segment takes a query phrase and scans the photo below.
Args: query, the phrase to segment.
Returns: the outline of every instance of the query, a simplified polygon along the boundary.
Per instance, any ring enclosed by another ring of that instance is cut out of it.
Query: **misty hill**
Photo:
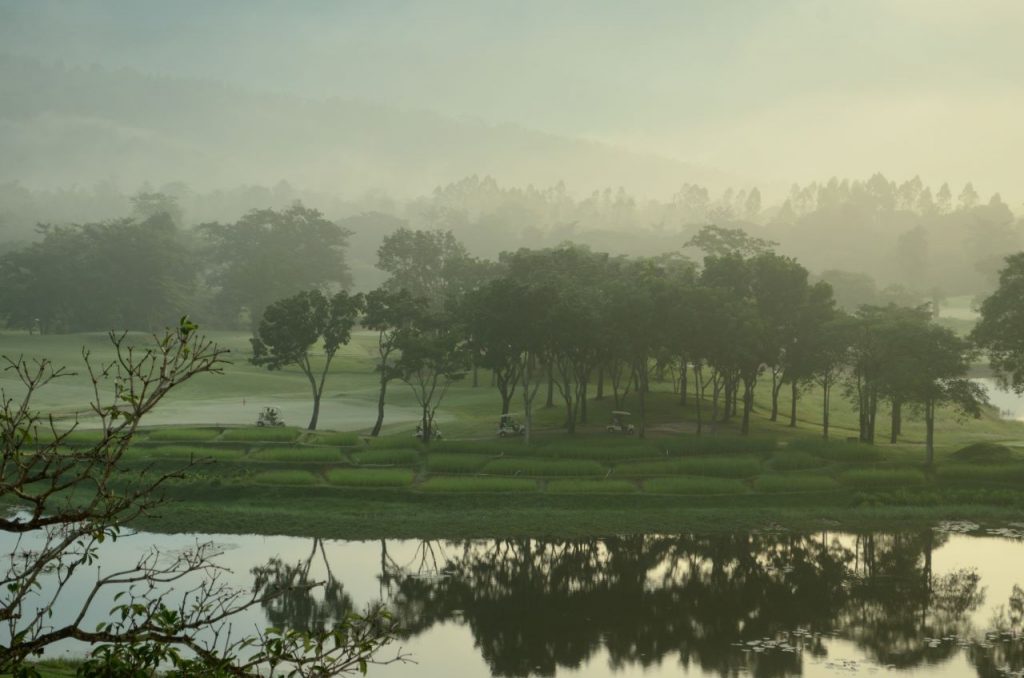
[[[254,92],[213,82],[149,76],[132,71],[52,66],[0,55],[0,164],[0,182],[17,181],[40,187],[92,185],[101,179],[134,186],[145,180],[158,184],[179,180],[197,188],[221,188],[249,184],[273,185],[282,179],[311,189],[350,195],[375,188],[396,195],[414,195],[470,174],[487,174],[512,184],[552,184],[569,179],[579,189],[621,185],[644,195],[671,193],[686,181],[718,187],[731,182],[725,175],[657,156],[635,153],[590,141],[555,136],[509,124],[496,125],[350,100],[313,101]]]

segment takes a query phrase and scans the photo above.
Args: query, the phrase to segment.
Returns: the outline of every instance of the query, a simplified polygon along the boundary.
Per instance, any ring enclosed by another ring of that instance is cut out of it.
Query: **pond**
[[[250,587],[253,567],[296,567],[329,584],[314,595],[300,594],[253,611],[233,624],[236,631],[273,624],[303,627],[329,620],[377,599],[387,602],[405,629],[400,645],[417,663],[372,667],[369,676],[736,676],[827,676],[894,670],[905,676],[1019,676],[1024,668],[1024,525],[1013,524],[994,531],[969,524],[947,524],[928,531],[856,534],[837,532],[799,534],[782,531],[726,535],[634,535],[578,541],[531,539],[452,541],[389,540],[354,542],[277,537],[138,534],[104,546],[104,569],[133,562],[151,545],[168,552],[208,539],[224,548],[219,562],[231,570],[234,583]],[[81,595],[90,574],[85,572],[75,593]],[[55,611],[70,615],[72,605]]]

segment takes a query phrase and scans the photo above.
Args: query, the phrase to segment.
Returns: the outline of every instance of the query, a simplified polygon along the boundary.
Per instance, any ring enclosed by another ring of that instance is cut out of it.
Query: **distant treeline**
[[[353,233],[348,244],[355,287],[368,290],[384,279],[372,265],[381,238],[400,227],[427,230],[449,230],[476,256],[491,258],[523,246],[548,247],[570,240],[615,254],[649,256],[676,250],[706,224],[742,229],[778,243],[778,252],[797,258],[820,277],[833,283],[840,303],[851,310],[860,302],[925,300],[962,295],[979,296],[993,290],[1000,259],[1024,246],[1024,224],[996,194],[983,199],[971,184],[958,188],[926,186],[916,177],[900,184],[877,174],[864,181],[840,179],[794,187],[782,204],[766,205],[758,188],[727,190],[716,196],[700,185],[686,184],[667,200],[641,200],[620,189],[608,189],[577,198],[561,183],[546,188],[502,186],[489,177],[470,177],[436,189],[431,195],[402,201],[378,192],[344,200],[335,195],[301,190],[284,182],[270,188],[256,186],[199,194],[182,184],[168,184],[157,191],[172,200],[176,225],[189,229],[201,223],[233,221],[252,208],[282,210],[299,201],[322,212]],[[133,198],[104,183],[87,190],[33,191],[13,183],[0,185],[0,252],[37,238],[36,223],[66,224],[105,221],[131,213]],[[154,195],[149,187],[139,195]]]

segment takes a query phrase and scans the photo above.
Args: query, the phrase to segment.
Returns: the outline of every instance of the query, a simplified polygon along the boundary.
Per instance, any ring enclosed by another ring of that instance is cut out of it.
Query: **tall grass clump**
[[[617,465],[614,470],[614,475],[635,477],[673,475],[687,475],[735,478],[745,478],[761,473],[761,464],[758,458],[750,456],[724,456],[722,457],[693,457],[675,458],[663,461],[631,462]]]
[[[309,441],[312,444],[348,447],[361,445],[363,441],[360,435],[355,432],[325,432],[321,433],[316,433],[310,436]]]
[[[604,475],[607,471],[605,467],[595,461],[524,458],[502,458],[490,462],[483,467],[482,472],[487,474],[506,475],[547,476],[589,476]]]
[[[168,441],[199,442],[208,441],[218,437],[221,433],[221,430],[217,428],[197,428],[175,427],[167,427],[152,430],[148,432],[147,440],[152,441]]]
[[[821,492],[834,490],[840,485],[832,478],[824,475],[802,474],[775,474],[762,476],[756,479],[754,487],[758,492],[773,493],[802,492]]]
[[[331,469],[326,476],[328,482],[334,485],[370,487],[404,487],[412,484],[415,476],[414,471],[407,469]]]
[[[753,436],[745,437],[726,435],[680,435],[658,441],[660,445],[669,455],[678,456],[756,455],[771,452],[778,448],[778,441],[772,437]]]
[[[861,488],[889,487],[925,484],[926,479],[923,473],[919,470],[904,468],[875,468],[873,469],[856,469],[845,472],[839,476],[839,480],[844,484]]]
[[[352,458],[357,464],[364,465],[412,465],[418,463],[420,458],[420,452],[415,449],[384,449],[376,450],[373,449],[352,454]]]
[[[532,492],[537,490],[537,485],[535,481],[521,478],[452,477],[435,477],[429,479],[418,486],[418,489],[428,492],[466,493],[517,492]]]
[[[256,461],[279,462],[337,462],[342,460],[342,456],[336,448],[329,447],[297,446],[268,446],[252,451],[248,458]]]
[[[690,494],[694,495],[715,494],[742,494],[748,491],[747,487],[741,480],[718,478],[686,476],[679,476],[675,477],[657,478],[648,480],[643,483],[644,492],[662,494]]]
[[[620,494],[637,492],[638,488],[635,483],[624,480],[563,479],[548,481],[546,490],[550,493],[567,494]]]
[[[251,482],[255,484],[274,485],[313,485],[319,482],[319,478],[309,471],[297,470],[275,470],[256,473],[251,476]]]
[[[287,427],[248,427],[246,428],[233,428],[225,429],[222,435],[222,440],[240,442],[290,442],[295,440],[300,433],[299,429]]]
[[[494,458],[486,455],[470,454],[436,453],[431,452],[427,458],[427,468],[434,473],[470,473],[478,471]]]

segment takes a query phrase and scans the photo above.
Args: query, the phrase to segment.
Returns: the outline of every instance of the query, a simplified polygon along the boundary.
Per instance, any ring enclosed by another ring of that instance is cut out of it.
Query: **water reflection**
[[[494,676],[554,675],[559,668],[584,667],[597,651],[604,650],[613,669],[654,666],[670,659],[718,675],[735,675],[747,669],[757,676],[801,675],[805,658],[826,656],[826,640],[834,634],[852,641],[871,662],[896,669],[941,664],[960,651],[960,641],[984,632],[973,627],[970,614],[983,604],[985,591],[976,572],[962,569],[936,576],[932,571],[932,553],[949,537],[927,531],[903,534],[832,535],[635,536],[586,541],[509,540],[419,544],[414,566],[400,567],[389,555],[387,542],[381,542],[381,582],[390,603],[409,636],[419,635],[444,622],[465,623]],[[1022,666],[1019,643],[996,652],[970,652],[979,675],[999,675],[996,666]],[[1018,587],[1006,610],[1004,626],[1019,633],[1023,601]],[[783,643],[751,646],[748,642],[763,639],[785,639]]]

